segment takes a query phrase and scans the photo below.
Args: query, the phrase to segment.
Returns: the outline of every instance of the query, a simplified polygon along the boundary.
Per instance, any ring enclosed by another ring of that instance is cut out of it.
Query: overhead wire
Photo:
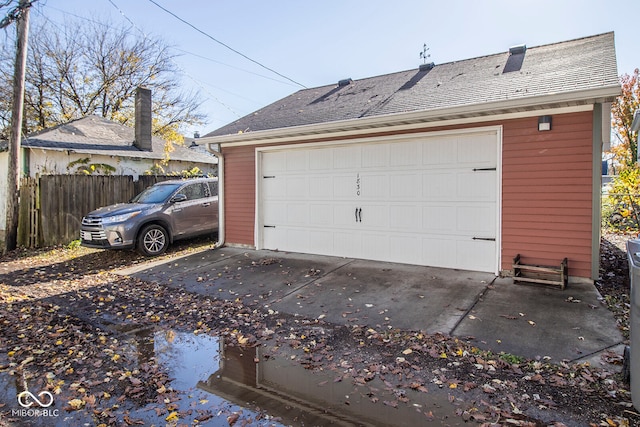
[[[147,0],[151,3],[193,29],[208,38],[228,49],[244,58],[269,71],[307,90],[306,86],[279,72],[269,67],[237,50],[225,43],[219,40],[195,26],[159,4],[154,0]]]
[[[184,74],[198,85],[201,89],[205,91],[217,102],[228,110],[238,118],[243,117],[228,105],[219,99],[205,88],[200,85],[198,81],[194,78],[182,67],[171,57],[171,60]],[[147,34],[132,21],[112,0],[108,0],[130,24],[144,36],[147,37]]]
[[[190,74],[182,67],[174,61],[172,62],[191,80],[202,90],[212,98],[216,102],[232,113],[236,117],[241,117],[241,115],[203,86],[205,84],[234,96],[251,102],[257,105],[261,103],[233,92],[210,84],[199,80]],[[266,79],[282,84],[291,85],[290,82],[281,80],[267,76],[263,74],[256,73],[243,68],[234,66],[217,60],[178,48],[172,47],[173,50],[213,62],[230,68]],[[130,25],[146,37],[148,35],[132,21],[112,0],[107,0]],[[47,4],[47,7],[67,15],[71,16],[101,25],[107,25],[102,22],[72,13]],[[53,25],[59,28],[56,24],[43,14],[40,15]]]

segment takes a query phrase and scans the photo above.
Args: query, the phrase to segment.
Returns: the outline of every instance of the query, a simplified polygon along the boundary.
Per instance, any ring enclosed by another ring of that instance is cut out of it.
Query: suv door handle
[[[212,204],[210,202],[206,202],[201,205],[204,207],[208,207]]]

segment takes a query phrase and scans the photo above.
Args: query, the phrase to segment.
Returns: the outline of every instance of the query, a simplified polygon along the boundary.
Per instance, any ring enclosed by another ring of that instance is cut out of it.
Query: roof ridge
[[[571,43],[583,40],[596,38],[614,34],[613,30],[608,32],[593,35],[580,37],[572,39],[527,47],[528,50],[533,49],[537,49],[551,46]],[[476,61],[480,59],[488,58],[501,55],[508,54],[509,50],[507,50],[490,54],[482,55],[475,57],[449,61],[441,63],[435,63],[435,68],[447,65],[457,64],[467,62]],[[419,71],[419,68],[411,68],[409,69],[360,78],[353,79],[353,84],[364,80],[396,75],[409,72]],[[323,85],[307,89],[303,89],[297,92],[305,92],[303,91],[322,88],[335,85],[330,84],[328,85]]]

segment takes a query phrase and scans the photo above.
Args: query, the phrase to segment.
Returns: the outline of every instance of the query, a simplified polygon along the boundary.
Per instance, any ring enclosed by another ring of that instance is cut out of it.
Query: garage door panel
[[[308,222],[309,213],[308,208],[308,204],[304,203],[286,203],[285,206],[286,217],[285,222],[281,221],[278,225],[282,224],[293,225],[306,225]]]
[[[387,174],[383,174],[377,173],[373,174],[369,173],[363,173],[361,174],[356,174],[356,181],[351,185],[355,185],[356,195],[356,200],[386,200],[389,196],[389,178]]]
[[[335,247],[334,240],[334,232],[324,229],[314,229],[309,231],[310,252],[325,255],[332,255],[333,248]]]
[[[379,143],[362,147],[362,168],[377,168],[386,167],[388,163],[389,155],[389,144],[384,143]]]
[[[390,215],[391,229],[396,230],[420,230],[422,227],[422,216],[420,206],[414,205],[393,205],[389,207]]]
[[[262,182],[262,188],[263,194],[270,194],[269,200],[274,200],[278,199],[282,200],[286,198],[286,186],[282,184],[286,181],[284,179],[270,178],[264,179],[263,177]]]
[[[486,134],[482,135],[475,135],[473,139],[463,138],[459,139],[458,145],[457,163],[477,164],[485,164],[493,166],[496,166],[497,158],[497,147],[495,134]]]
[[[331,176],[327,175],[313,175],[308,177],[309,193],[309,199],[332,199],[334,194],[333,189],[333,180]]]
[[[452,221],[452,208],[434,205],[430,206],[426,206],[422,208],[422,224],[421,231],[425,233],[447,234],[456,231],[456,222]]]
[[[419,142],[412,141],[398,144],[395,144],[390,153],[389,160],[390,167],[396,167],[400,166],[404,167],[417,166],[420,164],[420,146]]]
[[[440,138],[428,140],[422,143],[422,164],[428,166],[440,168],[446,168],[456,163],[458,146],[457,148],[457,139],[454,137],[442,137]]]
[[[334,224],[333,213],[333,208],[331,204],[325,204],[315,203],[310,205],[309,216],[309,225],[315,227],[329,227]]]
[[[499,140],[496,131],[486,132],[413,137],[385,141],[309,147],[301,146],[279,150],[265,149],[260,153],[258,194],[259,218],[256,223],[275,227],[259,228],[258,247],[331,255],[494,272],[498,269],[497,249],[499,242],[490,240],[498,238],[499,173],[498,160]]]
[[[265,201],[263,204],[263,221],[265,225],[275,225],[283,222],[282,218],[283,214],[282,204],[277,201]]]
[[[352,228],[357,226],[357,206],[353,203],[341,204],[333,204],[333,222],[334,226],[347,229]]]
[[[440,236],[422,237],[422,259],[420,263],[437,267],[450,268],[454,268],[456,260],[456,242],[447,237],[444,238]]]
[[[457,187],[457,174],[453,172],[425,172],[422,176],[422,198],[426,201],[444,201],[453,200],[455,197],[455,190]]]
[[[262,170],[263,175],[272,175],[280,172],[285,170],[286,160],[286,152],[268,152],[263,154],[262,161],[263,165]]]
[[[422,198],[423,190],[422,191],[423,183],[422,174],[418,172],[415,172],[410,174],[392,174],[388,179],[390,188],[389,197],[395,200],[419,200]]]
[[[356,189],[356,178],[355,173],[347,176],[341,175],[343,176],[338,175],[333,177],[333,195],[335,199],[340,199],[353,200]]]
[[[476,172],[471,171],[457,174],[456,186],[457,184],[457,199],[462,201],[469,200],[478,200],[494,202],[497,200],[496,171],[480,171]]]
[[[369,230],[373,228],[378,230],[388,228],[393,225],[393,220],[390,221],[389,206],[385,205],[365,204],[362,203],[357,205],[358,213],[357,221],[355,227],[365,230]],[[355,215],[355,208],[354,213]]]
[[[418,235],[411,235],[399,233],[391,235],[389,239],[390,257],[390,261],[395,262],[413,264],[421,264],[421,237]]]
[[[309,166],[307,162],[308,151],[292,150],[287,152],[286,157],[286,171],[304,171],[308,170]]]
[[[457,242],[456,255],[457,253],[456,264],[460,269],[482,271],[492,271],[495,267],[495,242],[479,240],[462,240]]]
[[[363,233],[362,238],[362,248],[361,257],[366,259],[379,260],[389,260],[392,255],[393,251],[390,251],[389,239],[388,235],[381,235],[378,233],[371,234]]]
[[[307,229],[299,228],[289,228],[284,231],[285,236],[286,234],[287,249],[285,250],[296,252],[309,252],[311,247],[309,243],[309,232]]]
[[[456,230],[475,237],[494,237],[496,233],[495,227],[496,227],[493,215],[494,207],[490,205],[486,205],[482,206],[461,206],[456,209]]]
[[[353,144],[355,145],[350,146],[334,148],[329,148],[329,150],[333,150],[333,168],[336,169],[346,169],[346,168],[354,170],[361,167],[361,148],[357,144]]]
[[[361,257],[362,244],[361,243],[362,237],[361,233],[342,231],[344,232],[334,232],[333,236],[334,238],[334,245],[333,252],[336,256],[353,257]]]
[[[302,198],[306,198],[309,193],[308,188],[308,183],[306,177],[302,176],[289,176],[285,178],[286,186],[286,197],[290,200],[294,200]]]
[[[324,149],[314,149],[309,151],[309,169],[313,171],[328,171],[332,169],[333,165],[333,151]]]

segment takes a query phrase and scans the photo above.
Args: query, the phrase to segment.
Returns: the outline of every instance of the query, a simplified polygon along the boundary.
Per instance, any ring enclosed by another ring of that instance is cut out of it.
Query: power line
[[[8,11],[6,15],[0,22],[0,28],[5,28],[12,23],[20,19],[24,15],[26,10],[30,8],[37,0],[33,0],[22,3]],[[4,1],[0,6],[1,7],[5,7],[9,5],[12,1]]]
[[[241,117],[241,115],[235,111],[232,107],[223,102],[204,87],[182,67],[171,57],[171,60],[175,66],[179,68],[184,74],[198,85],[203,90],[208,93],[210,97],[228,110],[237,117]],[[130,23],[132,27],[139,31],[145,38],[148,35],[132,21],[112,0],[108,0],[109,2],[123,17],[125,19]]]
[[[160,5],[154,0],[147,0],[159,8],[172,16],[190,27],[205,36],[228,49],[237,54],[248,60],[269,71],[307,90],[306,86],[288,77],[265,65],[256,60],[253,59],[212,36],[185,20],[181,18],[172,12]]]

